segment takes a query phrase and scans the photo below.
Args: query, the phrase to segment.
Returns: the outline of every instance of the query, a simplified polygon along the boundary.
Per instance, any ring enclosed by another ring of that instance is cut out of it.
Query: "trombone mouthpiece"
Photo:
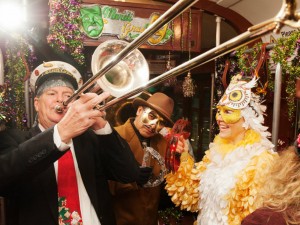
[[[64,113],[62,112],[64,111],[62,106],[60,105],[56,105],[55,108],[56,112],[60,113]]]

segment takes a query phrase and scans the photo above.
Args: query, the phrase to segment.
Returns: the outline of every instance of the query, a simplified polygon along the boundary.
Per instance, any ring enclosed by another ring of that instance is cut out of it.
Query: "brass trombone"
[[[245,32],[214,48],[158,76],[151,80],[146,85],[142,85],[127,93],[119,97],[113,99],[102,106],[98,106],[97,109],[104,110],[121,101],[136,95],[146,89],[156,85],[166,80],[184,73],[217,58],[242,46],[250,43],[258,39],[264,35],[273,31],[274,32],[278,33],[283,26],[286,25],[295,28],[300,28],[300,14],[296,12],[296,0],[284,0],[281,8],[278,14],[273,18],[251,27]],[[152,29],[146,29],[140,37],[140,39],[136,39],[121,51],[112,62],[108,64],[89,80],[68,99],[64,104],[65,107],[67,104],[93,84],[93,82],[115,65],[123,58],[127,55],[129,51],[135,48],[149,37],[158,29],[164,24],[168,23],[171,19],[178,15],[178,11],[175,13],[168,12],[180,8],[185,9],[193,4],[197,1],[183,1],[178,2],[164,14],[150,27]],[[57,106],[57,110],[62,111],[61,106]],[[184,10],[179,11],[183,12]]]
[[[142,33],[128,45],[123,48],[115,57],[111,58],[109,63],[108,63],[88,80],[83,86],[74,92],[72,96],[63,103],[63,107],[61,105],[57,105],[55,108],[57,112],[63,112],[63,108],[68,105],[71,101],[79,96],[96,82],[97,79],[104,75],[124,58],[132,51],[137,48],[142,44],[149,38],[158,30],[166,24],[173,20],[173,19],[197,2],[199,0],[180,0],[175,4],[163,14],[153,23]]]

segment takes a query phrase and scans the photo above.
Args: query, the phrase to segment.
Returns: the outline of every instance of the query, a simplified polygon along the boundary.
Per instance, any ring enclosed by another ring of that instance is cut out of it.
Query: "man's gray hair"
[[[75,91],[75,88],[70,81],[66,79],[62,79],[62,77],[51,77],[41,84],[36,91],[36,96],[38,97],[47,89],[54,87],[60,86],[64,87],[68,87]]]

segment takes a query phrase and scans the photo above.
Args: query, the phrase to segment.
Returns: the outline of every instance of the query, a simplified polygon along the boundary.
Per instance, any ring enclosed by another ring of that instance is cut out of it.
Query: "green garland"
[[[270,55],[272,60],[275,64],[280,63],[282,68],[283,80],[286,84],[287,101],[288,109],[288,117],[291,121],[294,116],[296,107],[295,104],[295,88],[296,80],[300,75],[299,47],[300,35],[300,31],[294,31],[289,37],[279,38],[275,46]],[[275,80],[272,76],[270,80]],[[273,85],[271,88],[275,87]]]
[[[17,37],[16,39],[12,39],[6,46],[5,69],[5,82],[3,86],[1,86],[0,91],[1,98],[0,101],[0,119],[2,123],[5,123],[9,126],[13,126],[18,128],[24,130],[28,128],[27,123],[28,120],[25,109],[25,90],[24,81],[25,77],[29,75],[29,68],[27,68],[27,61],[33,60],[31,48],[26,41],[26,40],[21,37]]]
[[[283,76],[281,81],[285,83],[286,88],[285,90],[287,95],[286,99],[288,107],[288,117],[291,122],[294,117],[296,107],[295,104],[295,88],[296,80],[300,75],[300,62],[299,58],[300,48],[300,31],[295,31],[288,37],[283,37],[278,39],[274,47],[270,53],[270,57],[271,61],[275,64],[280,63],[282,68],[282,72]],[[238,64],[240,69],[247,75],[254,74],[256,66],[258,62],[257,57],[261,50],[262,43],[258,43],[254,45],[251,52],[249,52],[247,47],[240,48],[236,53],[238,60]],[[270,68],[267,72],[268,80],[268,90],[274,90],[274,74],[270,74]]]
[[[241,48],[236,51],[236,55],[238,58],[237,62],[238,64],[239,69],[246,75],[251,76],[254,74],[255,74],[255,70],[257,66],[258,62],[257,57],[261,51],[261,49],[262,43],[260,42],[258,43],[257,43],[252,47],[251,51],[249,51],[247,46],[245,46]]]
[[[260,72],[260,68],[257,68],[262,52],[262,43],[258,42],[250,50],[246,47],[241,48],[237,50],[236,55],[238,58],[237,60],[239,69],[241,70],[240,73],[244,75],[249,77],[256,76],[261,78],[262,79],[258,79],[258,85],[256,88],[256,94],[260,95],[262,99],[266,97],[265,96],[267,93],[267,88],[269,84],[268,77],[270,73],[270,71],[269,70],[265,71],[267,75],[263,74]],[[267,54],[264,55],[266,61],[266,58],[269,58]],[[258,69],[259,71],[256,70]]]

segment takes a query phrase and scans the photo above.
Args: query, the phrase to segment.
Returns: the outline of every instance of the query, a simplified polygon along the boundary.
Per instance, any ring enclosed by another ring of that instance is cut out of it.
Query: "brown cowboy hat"
[[[173,99],[162,93],[158,92],[148,98],[147,101],[143,100],[144,99],[138,98],[134,99],[132,104],[133,104],[134,107],[137,108],[140,106],[146,106],[154,110],[167,121],[171,125],[173,125],[173,121],[171,120],[171,116],[173,112],[174,104],[174,103]]]

